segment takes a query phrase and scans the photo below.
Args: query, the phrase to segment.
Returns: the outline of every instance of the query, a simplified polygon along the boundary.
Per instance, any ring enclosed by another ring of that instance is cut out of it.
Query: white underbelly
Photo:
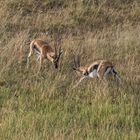
[[[91,78],[98,76],[97,75],[97,70],[93,70],[91,73],[90,72],[88,76]]]

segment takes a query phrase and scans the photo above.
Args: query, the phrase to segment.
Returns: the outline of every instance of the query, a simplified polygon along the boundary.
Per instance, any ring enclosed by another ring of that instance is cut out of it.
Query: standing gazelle
[[[37,60],[41,59],[40,60],[40,65],[39,69],[43,68],[42,67],[42,66],[44,59],[47,59],[53,63],[56,69],[58,68],[58,65],[60,57],[62,53],[61,47],[59,47],[58,53],[57,50],[56,46],[54,46],[54,50],[46,41],[40,39],[37,39],[33,40],[30,44],[30,50],[27,60],[27,67],[29,64],[29,59],[32,55],[33,54],[39,55],[38,56]]]
[[[112,74],[119,83],[121,80],[114,68],[114,65],[112,64],[113,63],[107,60],[98,60],[89,65],[84,66],[80,66],[80,60],[78,56],[76,60],[74,57],[74,63],[75,67],[74,65],[73,70],[74,70],[78,73],[77,74],[83,75],[82,76],[78,82],[77,83],[75,87],[79,85],[79,83],[86,78],[92,78],[96,77],[101,80],[104,80],[105,77],[111,74]]]

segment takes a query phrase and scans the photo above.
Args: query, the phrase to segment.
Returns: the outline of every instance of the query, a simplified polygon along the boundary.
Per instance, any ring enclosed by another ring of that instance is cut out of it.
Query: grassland
[[[136,140],[140,139],[140,4],[139,0],[98,0],[94,1],[90,0],[46,0],[42,1],[32,0],[4,0],[0,2],[0,80],[0,139],[3,140],[95,140]],[[107,87],[95,79],[85,80],[78,88],[71,89],[79,78],[72,70],[74,54],[80,54],[83,65],[98,59],[107,59],[114,62],[117,70],[123,80],[123,84],[120,86],[116,85],[114,81],[110,81]],[[35,57],[32,59],[30,68],[26,69],[26,58],[28,54],[30,41],[35,38],[42,38],[47,40],[53,46],[56,34],[62,35],[62,40],[61,45],[64,53],[60,62],[59,70],[55,70],[50,63],[45,64],[42,73],[37,74],[38,68],[38,64]]]

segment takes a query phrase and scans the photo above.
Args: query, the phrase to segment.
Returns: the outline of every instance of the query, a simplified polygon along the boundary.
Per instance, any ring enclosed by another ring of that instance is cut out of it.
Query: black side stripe
[[[97,70],[99,65],[94,65],[89,71],[89,73],[93,71],[93,70]]]

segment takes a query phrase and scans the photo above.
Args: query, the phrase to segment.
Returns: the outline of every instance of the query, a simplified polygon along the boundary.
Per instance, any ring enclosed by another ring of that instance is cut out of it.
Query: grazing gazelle
[[[78,74],[82,76],[78,82],[77,83],[75,87],[79,85],[79,83],[86,78],[92,78],[96,77],[100,79],[100,80],[104,80],[105,77],[111,74],[112,74],[119,83],[121,80],[114,68],[114,65],[112,64],[113,63],[107,60],[98,60],[89,65],[84,66],[80,66],[80,60],[78,56],[76,60],[74,57],[74,64],[75,66],[73,68],[77,73]]]
[[[39,71],[42,67],[42,64],[45,58],[46,59],[47,59],[53,63],[56,69],[58,68],[58,65],[60,57],[62,53],[61,47],[59,45],[59,49],[57,53],[57,49],[55,44],[54,49],[45,41],[40,39],[37,39],[33,40],[30,44],[30,50],[27,60],[27,67],[29,64],[29,58],[33,55],[31,54],[36,54],[38,56],[37,60],[40,60],[40,64]]]

